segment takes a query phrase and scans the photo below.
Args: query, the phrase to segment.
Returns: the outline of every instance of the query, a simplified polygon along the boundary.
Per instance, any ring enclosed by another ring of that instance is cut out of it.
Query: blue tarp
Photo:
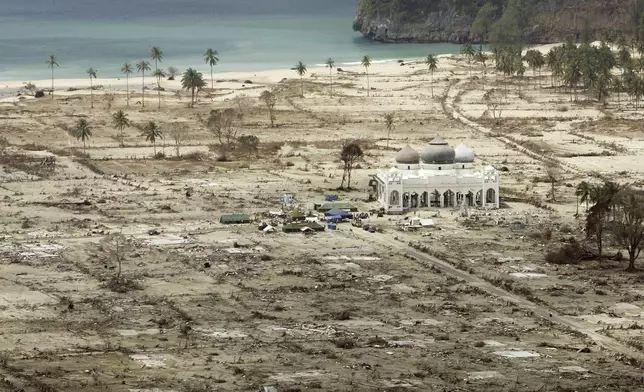
[[[339,199],[338,195],[332,194],[328,194],[330,195],[325,195],[325,201],[329,202],[338,201]]]
[[[343,219],[352,218],[352,214],[346,211],[338,209],[334,209],[327,211],[324,216],[331,217],[340,217]]]

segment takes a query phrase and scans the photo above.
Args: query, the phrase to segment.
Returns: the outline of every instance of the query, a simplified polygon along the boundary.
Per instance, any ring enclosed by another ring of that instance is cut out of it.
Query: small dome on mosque
[[[475,158],[474,151],[465,145],[466,144],[461,143],[454,149],[455,153],[455,162],[464,163],[469,163],[474,162]]]
[[[429,164],[434,164],[453,163],[455,159],[455,150],[450,146],[439,136],[431,141],[428,146],[427,146],[421,150],[420,157],[424,163]]]
[[[407,145],[395,154],[395,159],[398,164],[418,164],[420,157],[418,152],[408,145]]]

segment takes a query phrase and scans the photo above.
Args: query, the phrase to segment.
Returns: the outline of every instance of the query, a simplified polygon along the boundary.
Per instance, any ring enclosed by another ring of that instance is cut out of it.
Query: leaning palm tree
[[[131,123],[127,116],[123,111],[124,110],[120,110],[112,115],[112,120],[114,127],[120,132],[117,136],[121,147],[124,147],[124,129],[130,126]]]
[[[471,63],[476,53],[472,45],[473,44],[467,43],[462,46],[460,52],[461,54],[466,56],[468,60],[469,72],[471,77],[472,70]]]
[[[329,72],[331,88],[330,96],[333,97],[333,85],[332,70],[334,67],[335,62],[334,62],[333,58],[328,58],[325,64],[329,68]]]
[[[158,70],[158,64],[160,61],[161,63],[164,56],[163,52],[160,47],[156,46],[151,48],[150,53],[150,57],[155,63],[155,71]]]
[[[143,128],[142,136],[144,136],[145,140],[153,144],[154,152],[154,156],[156,157],[156,139],[162,137],[162,133],[157,125],[154,121],[149,121]]]
[[[182,88],[191,91],[191,107],[194,107],[195,99],[195,90],[199,91],[198,90],[206,86],[206,82],[204,81],[202,73],[192,68],[188,68],[184,73],[182,77],[181,82]]]
[[[97,70],[93,69],[94,68],[90,68],[86,70],[87,75],[88,74],[90,81],[90,90],[91,104],[91,108],[94,108],[93,103],[93,79],[96,79],[97,77]]]
[[[73,134],[78,140],[82,140],[83,144],[83,152],[86,153],[86,141],[89,140],[92,135],[91,129],[86,119],[80,119],[73,130]]]
[[[52,100],[54,96],[54,69],[55,67],[59,67],[59,65],[57,62],[55,55],[51,54],[47,62],[48,66],[51,70],[52,83],[51,92]]]
[[[428,67],[428,69],[431,74],[431,93],[432,97],[434,96],[433,87],[433,79],[434,73],[437,69],[438,60],[436,56],[433,54],[428,54],[428,55],[425,60],[425,63]]]
[[[208,49],[207,49],[204,55],[204,59],[206,63],[210,66],[211,80],[211,88],[214,89],[213,68],[218,62],[219,60],[218,55],[219,55],[217,51],[210,48]]]
[[[133,73],[133,69],[131,64],[127,63],[123,64],[123,65],[120,72],[126,75],[126,97],[127,105],[129,108],[129,75]]]
[[[137,72],[143,73],[142,74],[142,107],[145,107],[145,103],[144,99],[145,97],[144,93],[145,85],[145,71],[147,71],[151,70],[149,62],[145,60],[141,60],[136,66],[137,68]]]
[[[299,61],[295,66],[294,68],[296,72],[300,77],[301,83],[301,97],[304,97],[303,82],[303,77],[306,73],[307,72],[307,68],[305,64],[301,61]]]
[[[157,79],[158,102],[158,109],[160,109],[160,94],[161,90],[160,83],[161,78],[165,78],[167,75],[163,69],[156,69],[153,74]]]
[[[365,67],[367,79],[367,90],[368,96],[370,95],[369,76],[368,70],[371,64],[371,60],[369,56],[367,55],[365,55],[362,60],[361,63],[362,66]]]
[[[575,193],[578,199],[578,205],[585,202],[586,206],[586,213],[588,210],[588,205],[591,198],[591,193],[593,188],[591,184],[586,181],[582,181],[577,187]]]

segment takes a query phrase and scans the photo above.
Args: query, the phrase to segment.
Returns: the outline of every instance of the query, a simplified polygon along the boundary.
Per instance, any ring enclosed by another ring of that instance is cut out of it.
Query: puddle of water
[[[133,354],[128,357],[135,361],[140,362],[147,368],[166,368],[165,361],[165,357],[160,355],[135,354]]]
[[[514,272],[516,273],[511,273],[508,275],[518,278],[524,278],[531,279],[544,278],[548,276],[545,274],[540,273],[522,272]]]
[[[159,329],[152,328],[154,329],[149,329],[140,331],[134,330],[125,330],[127,329],[118,330],[118,333],[122,336],[130,337],[142,335],[155,335],[160,333]]]
[[[534,358],[539,357],[541,356],[537,353],[532,352],[528,351],[497,351],[493,353],[495,354],[503,357],[510,358]]]
[[[588,372],[588,370],[582,367],[578,366],[566,366],[562,367],[559,367],[559,371],[561,372],[568,373],[584,373]]]
[[[495,371],[481,371],[477,372],[474,372],[468,373],[468,380],[478,380],[494,378],[499,378],[503,377],[499,372]]]

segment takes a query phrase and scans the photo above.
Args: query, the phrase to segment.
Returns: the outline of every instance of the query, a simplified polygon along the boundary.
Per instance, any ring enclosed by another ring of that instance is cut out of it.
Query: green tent
[[[358,208],[351,204],[346,202],[329,202],[331,203],[326,203],[318,207],[317,211],[324,213],[330,210],[334,209],[338,209],[347,211],[352,212],[357,212]]]
[[[251,223],[251,221],[250,217],[246,214],[231,214],[227,215],[222,215],[220,219],[220,223],[225,224],[240,224]]]

